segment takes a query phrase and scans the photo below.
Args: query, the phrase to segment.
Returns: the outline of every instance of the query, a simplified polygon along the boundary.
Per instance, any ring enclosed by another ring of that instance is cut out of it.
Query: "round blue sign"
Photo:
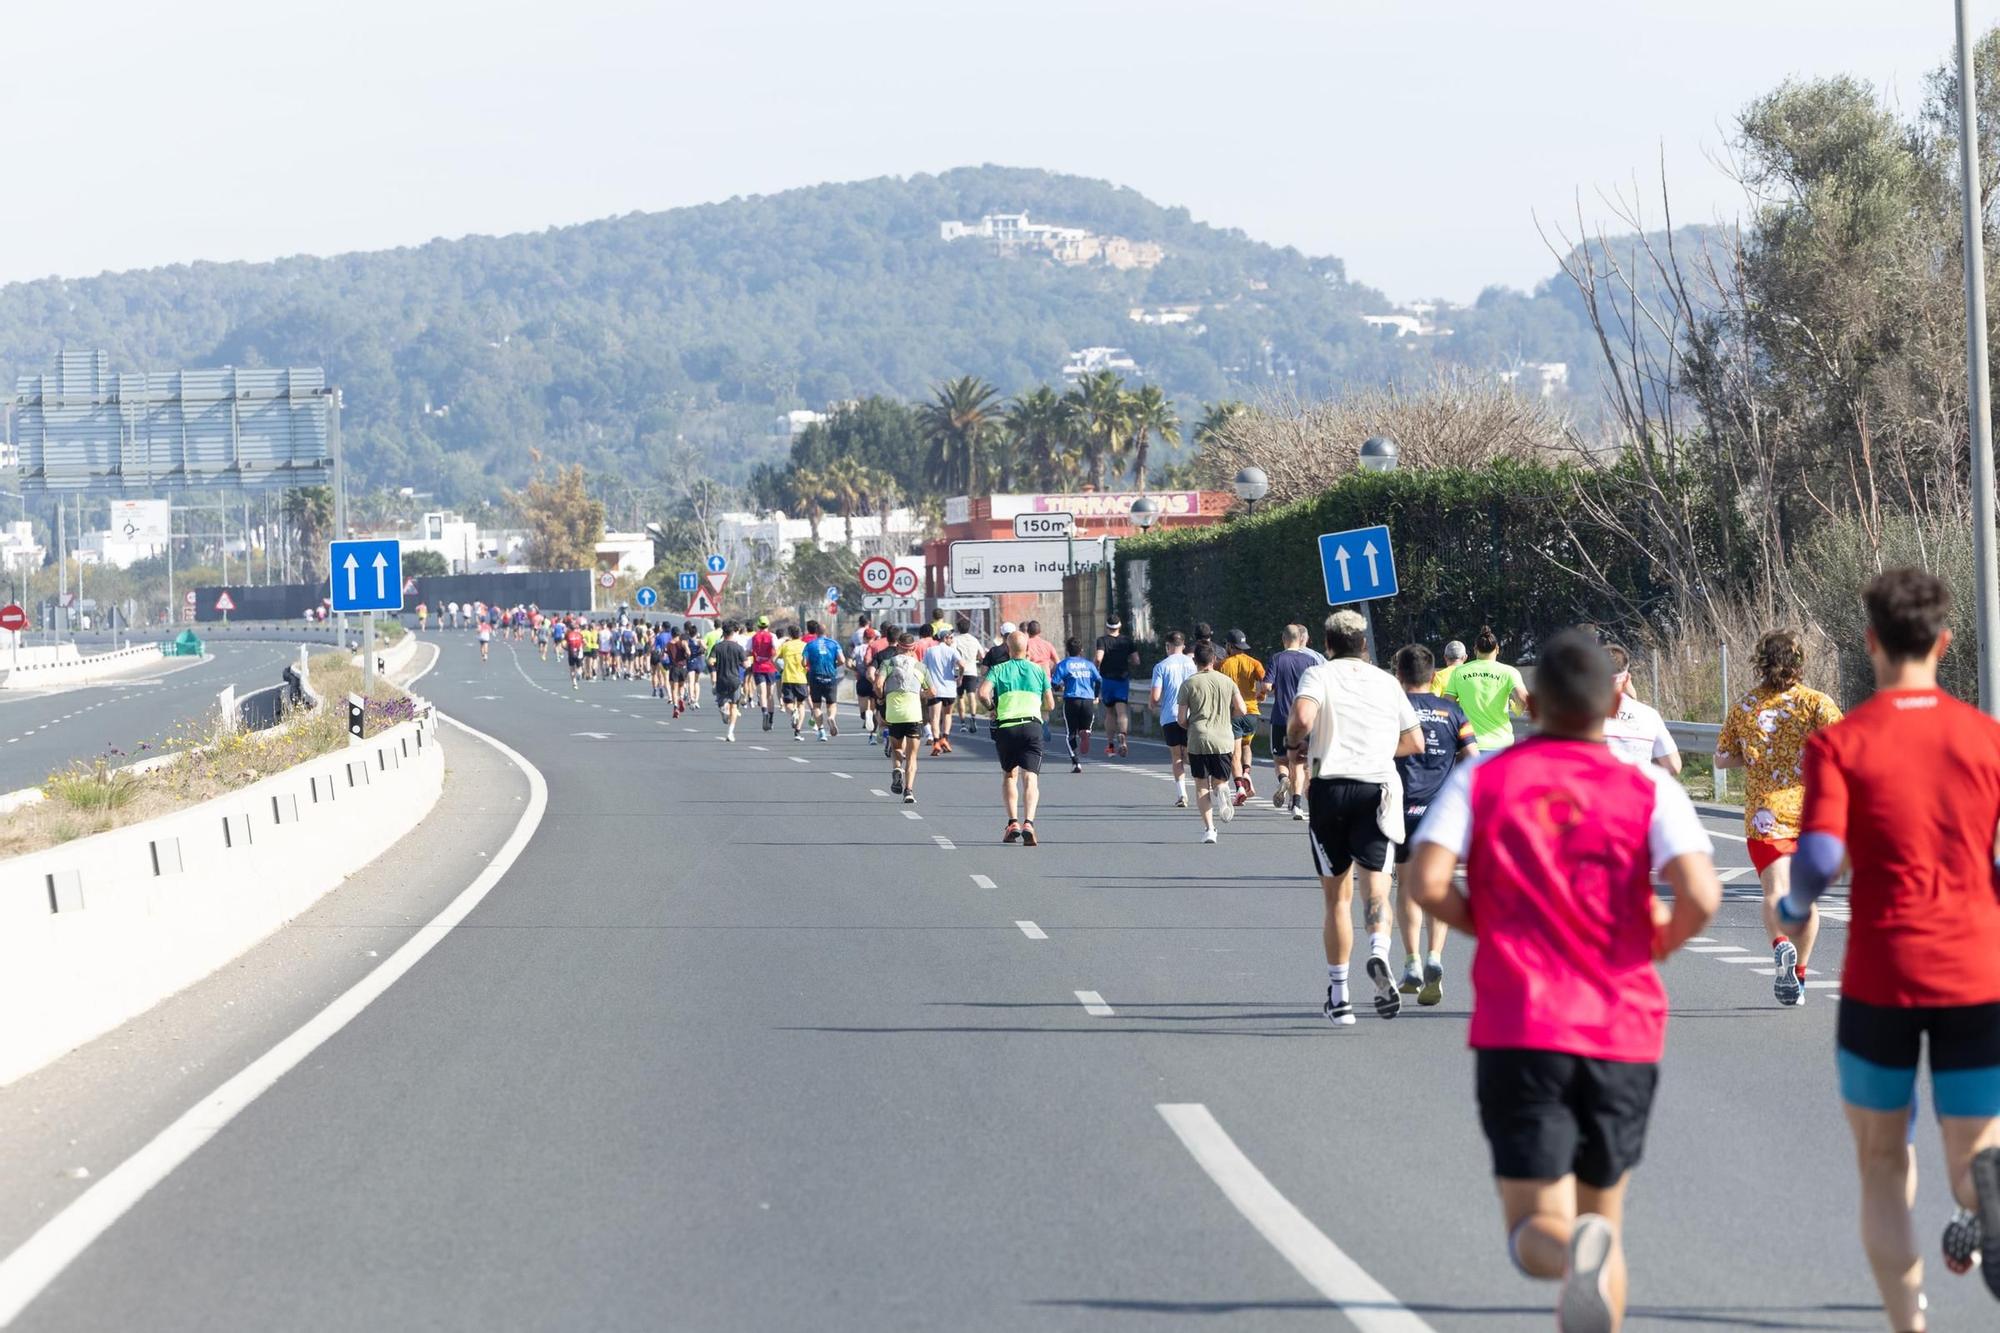
[[[638,588],[634,598],[640,606],[650,608],[658,602],[658,594],[651,586]]]

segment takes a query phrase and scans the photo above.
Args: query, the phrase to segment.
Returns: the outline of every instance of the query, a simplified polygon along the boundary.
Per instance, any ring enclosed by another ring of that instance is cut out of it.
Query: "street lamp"
[[[1364,470],[1374,472],[1390,472],[1396,470],[1399,462],[1399,448],[1393,438],[1377,435],[1364,441],[1359,450],[1359,465]]]
[[[1134,524],[1144,533],[1160,518],[1161,508],[1159,502],[1149,497],[1143,496],[1133,502],[1130,508],[1130,517]]]
[[[1240,470],[1233,479],[1232,486],[1239,499],[1243,500],[1253,514],[1255,504],[1267,494],[1269,489],[1268,477],[1261,469],[1254,466],[1247,466]]]

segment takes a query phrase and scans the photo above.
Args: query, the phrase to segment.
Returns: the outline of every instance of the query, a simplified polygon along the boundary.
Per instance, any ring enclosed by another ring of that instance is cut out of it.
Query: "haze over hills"
[[[1493,372],[1527,362],[1568,362],[1579,393],[1588,396],[1595,356],[1573,289],[1559,278],[1533,294],[1499,292],[1433,317],[1451,336],[1405,335],[1362,319],[1393,310],[1382,294],[1349,279],[1343,261],[1266,245],[1102,181],[990,166],[830,185],[526,234],[435,241],[420,247],[266,263],[206,263],[0,287],[0,366],[10,377],[43,368],[60,346],[106,348],[117,370],[224,364],[321,364],[344,390],[348,453],[363,484],[416,486],[452,502],[490,495],[530,474],[535,455],[635,478],[659,475],[683,439],[713,474],[732,480],[784,447],[771,422],[785,411],[871,393],[922,396],[943,377],[977,373],[1009,393],[1050,380],[1083,348],[1118,347],[1189,410],[1206,401],[1291,388],[1306,394],[1430,373],[1440,363]],[[946,240],[940,223],[1022,213],[1075,231],[998,240],[975,235]]]

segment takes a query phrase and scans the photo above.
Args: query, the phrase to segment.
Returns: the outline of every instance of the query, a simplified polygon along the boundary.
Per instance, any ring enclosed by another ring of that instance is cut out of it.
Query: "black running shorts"
[[[1573,1173],[1582,1184],[1601,1189],[1611,1187],[1640,1162],[1659,1073],[1657,1064],[1616,1062],[1541,1050],[1510,1048],[1476,1050],[1476,1089],[1482,1127],[1490,1145],[1495,1177],[1511,1180],[1558,1180]]]
[[[1164,722],[1162,726],[1162,738],[1164,743],[1170,747],[1184,748],[1188,742],[1188,734],[1185,727],[1175,722]]]
[[[804,702],[808,699],[807,685],[803,683],[786,683],[781,686],[781,701],[789,704]]]
[[[727,680],[721,680],[716,683],[714,690],[715,701],[718,706],[736,704],[739,700],[740,682]]]
[[[808,685],[811,702],[817,704],[831,704],[836,703],[838,680],[809,680]]]
[[[1019,770],[1039,774],[1043,755],[1042,728],[1036,721],[999,727],[994,733],[996,754],[1004,773]]]
[[[886,733],[892,740],[900,740],[916,738],[920,737],[923,729],[923,724],[919,722],[896,722],[887,724]]]
[[[1315,778],[1309,783],[1307,794],[1311,846],[1316,873],[1322,877],[1340,876],[1357,862],[1366,870],[1381,871],[1388,865],[1390,843],[1379,827],[1377,815],[1382,789],[1380,784],[1341,778]]]
[[[1232,756],[1226,753],[1204,753],[1190,752],[1187,757],[1189,772],[1198,780],[1230,780],[1234,775]]]

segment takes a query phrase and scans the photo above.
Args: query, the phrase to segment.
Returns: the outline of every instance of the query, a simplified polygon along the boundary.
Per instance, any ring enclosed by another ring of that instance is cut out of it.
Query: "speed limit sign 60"
[[[908,597],[916,594],[919,584],[919,577],[915,570],[904,566],[897,566],[893,570],[888,590],[898,597]]]
[[[896,566],[884,556],[871,556],[860,565],[858,577],[864,591],[872,593],[882,593],[889,590],[896,574]]]

